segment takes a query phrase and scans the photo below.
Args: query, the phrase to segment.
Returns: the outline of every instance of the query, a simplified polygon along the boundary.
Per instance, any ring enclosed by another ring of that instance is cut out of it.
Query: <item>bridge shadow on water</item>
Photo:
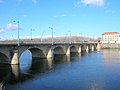
[[[67,56],[64,54],[54,54],[54,64],[67,63],[71,63],[69,62],[74,61],[79,60],[79,59],[81,56],[81,54],[80,54],[76,52],[71,52],[69,56]],[[82,55],[87,55],[88,54],[84,52]]]
[[[53,59],[54,64],[66,63],[70,62],[70,57],[63,54],[54,54],[54,61]]]
[[[88,52],[84,51],[82,51],[81,54],[81,56],[87,56],[88,54]]]
[[[44,58],[34,57],[33,59],[32,57],[32,62],[31,66],[29,70],[29,72],[34,74],[39,72],[40,73],[44,73],[51,69],[52,67],[52,63],[51,62],[52,60],[49,61],[48,59]]]

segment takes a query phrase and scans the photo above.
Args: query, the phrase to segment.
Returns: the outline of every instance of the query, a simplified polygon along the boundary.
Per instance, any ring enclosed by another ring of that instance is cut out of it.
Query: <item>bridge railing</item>
[[[0,45],[9,44],[7,45],[12,44],[17,44],[17,42],[0,42]]]
[[[93,44],[97,43],[99,42],[53,42],[55,43],[47,42],[27,42],[23,41],[25,42],[20,42],[20,45],[23,45],[28,44],[26,45],[31,44],[91,44],[89,43]],[[17,42],[0,42],[0,45],[17,45],[19,43]]]

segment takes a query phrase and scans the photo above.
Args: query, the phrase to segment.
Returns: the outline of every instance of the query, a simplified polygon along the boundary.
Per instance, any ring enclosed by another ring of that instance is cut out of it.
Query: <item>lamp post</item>
[[[53,41],[54,43],[53,38],[53,24],[52,27],[48,27],[51,29],[52,39],[52,46],[54,44]]]
[[[82,39],[82,33],[79,33],[79,40],[81,43]]]
[[[18,46],[20,46],[20,42],[19,33],[19,19],[18,21],[14,21],[12,22],[17,22],[17,26],[18,25],[17,27],[18,31]]]
[[[31,36],[31,44],[32,42],[32,29],[30,29],[31,33],[30,32]]]
[[[32,44],[33,37],[33,33],[34,29],[31,28],[30,30],[31,40],[30,38],[31,42]]]
[[[43,30],[40,40],[41,43],[42,41],[42,39],[44,32]]]
[[[69,38],[69,42],[71,45],[71,31],[68,31],[70,35]]]

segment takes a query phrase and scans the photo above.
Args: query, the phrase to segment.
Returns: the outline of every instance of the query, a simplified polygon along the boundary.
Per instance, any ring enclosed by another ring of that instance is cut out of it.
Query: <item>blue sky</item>
[[[0,0],[0,39],[4,39],[17,38],[17,27],[18,27],[17,23],[13,22],[14,21],[18,22],[17,21],[19,20],[20,30],[20,37],[23,38],[30,37],[31,29],[33,29],[32,32],[33,37],[41,37],[42,33],[44,33],[43,36],[50,36],[51,34],[51,30],[49,27],[53,26],[54,32],[54,36],[65,36],[70,34],[74,36],[78,36],[80,35],[82,36],[97,37],[101,36],[102,33],[108,31],[115,31],[119,32],[120,30],[120,1],[118,0]]]

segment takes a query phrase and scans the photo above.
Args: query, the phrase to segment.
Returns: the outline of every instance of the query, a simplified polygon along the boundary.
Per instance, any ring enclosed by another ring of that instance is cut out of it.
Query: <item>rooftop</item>
[[[119,34],[119,32],[104,32],[102,35],[114,34]]]

